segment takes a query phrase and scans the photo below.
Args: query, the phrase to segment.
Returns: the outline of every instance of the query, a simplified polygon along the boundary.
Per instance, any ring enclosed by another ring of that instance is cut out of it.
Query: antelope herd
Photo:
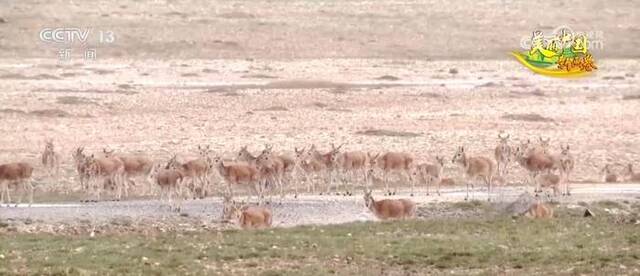
[[[328,151],[322,152],[313,144],[308,147],[294,148],[291,155],[285,152],[276,152],[271,145],[266,145],[259,155],[253,155],[246,146],[240,148],[237,154],[230,159],[217,155],[207,146],[198,146],[197,157],[187,160],[179,160],[175,154],[165,162],[159,162],[144,155],[120,154],[105,148],[102,152],[87,154],[83,146],[76,148],[71,154],[80,190],[85,191],[92,201],[100,200],[103,194],[110,193],[117,201],[126,198],[135,191],[140,195],[154,195],[167,202],[171,209],[179,210],[181,201],[186,198],[203,198],[217,193],[231,198],[238,187],[250,191],[250,200],[254,195],[259,206],[267,198],[270,203],[276,193],[281,199],[291,190],[296,198],[302,189],[308,193],[331,194],[350,196],[359,188],[364,191],[366,204],[376,216],[383,218],[414,216],[415,206],[410,200],[373,199],[371,192],[375,188],[374,179],[384,187],[384,195],[396,195],[399,183],[411,186],[411,196],[415,195],[415,186],[426,187],[426,194],[430,196],[430,187],[435,187],[435,194],[440,195],[440,184],[450,182],[452,178],[445,178],[443,172],[448,163],[442,155],[436,155],[431,161],[419,163],[420,159],[410,153],[393,151],[378,153],[362,151],[343,151],[344,144],[337,146],[331,143]],[[475,154],[466,147],[459,146],[451,159],[451,165],[459,168],[466,187],[465,200],[472,196],[477,183],[481,183],[487,186],[489,201],[497,179],[504,179],[511,165],[516,164],[527,172],[523,182],[533,186],[536,193],[550,188],[555,195],[571,196],[569,180],[576,161],[568,145],[561,145],[559,153],[553,154],[550,145],[550,139],[539,138],[537,144],[527,140],[514,144],[510,143],[510,135],[500,132],[493,158]],[[11,202],[11,188],[23,191],[18,202],[22,200],[22,194],[28,191],[32,203],[34,187],[31,180],[34,168],[27,162],[0,164],[0,177],[1,203]],[[62,158],[51,140],[47,140],[42,155],[42,166],[47,175],[58,180]],[[632,165],[628,163],[617,175],[612,164],[607,164],[601,171],[604,181],[613,182],[621,180],[640,181],[640,173],[634,172]],[[236,208],[248,225],[267,224],[266,220],[258,224],[256,217],[270,218],[270,214],[261,208]],[[399,179],[394,182],[391,177]]]

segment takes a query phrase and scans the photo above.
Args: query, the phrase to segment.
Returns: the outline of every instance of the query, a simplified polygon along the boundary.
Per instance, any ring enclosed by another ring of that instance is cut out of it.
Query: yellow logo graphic
[[[588,49],[588,40],[586,35],[581,33],[574,33],[568,28],[559,28],[555,35],[549,38],[545,38],[542,32],[538,30],[533,32],[530,42],[530,50],[521,52],[515,51],[511,53],[518,61],[531,70],[536,73],[548,76],[557,77],[576,77],[585,75],[597,69],[593,57]]]

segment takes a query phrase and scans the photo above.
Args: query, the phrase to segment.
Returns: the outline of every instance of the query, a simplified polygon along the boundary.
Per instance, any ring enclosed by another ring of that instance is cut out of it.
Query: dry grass
[[[523,113],[521,114],[506,114],[501,117],[504,119],[514,120],[518,121],[537,122],[554,122],[554,120],[550,118],[542,116],[538,114],[534,113]]]
[[[421,134],[411,132],[403,131],[398,131],[382,129],[367,129],[369,130],[359,131],[355,133],[360,135],[375,136],[381,136],[400,137],[417,137],[421,135]]]

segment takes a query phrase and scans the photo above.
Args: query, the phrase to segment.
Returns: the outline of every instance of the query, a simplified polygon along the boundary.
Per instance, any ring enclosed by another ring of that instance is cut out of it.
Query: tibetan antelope
[[[45,169],[49,175],[49,176],[54,175],[56,180],[59,179],[60,161],[60,156],[55,150],[54,145],[52,140],[46,140],[45,143],[45,148],[42,154],[41,158],[42,164]]]
[[[348,185],[349,182],[353,183],[358,181],[358,175],[362,175],[362,183],[366,183],[366,169],[368,158],[366,153],[361,151],[348,151],[338,155],[336,162],[338,168],[341,173],[343,178],[343,182],[346,180],[347,181],[344,185],[346,189],[345,195],[353,195],[353,191],[349,187],[353,185]],[[350,179],[345,179],[348,174]]]
[[[89,179],[93,179],[95,185],[88,185],[96,190],[94,192],[97,196],[97,200],[100,200],[101,192],[104,186],[104,183],[111,183],[117,189],[116,196],[116,200],[121,200],[124,192],[126,194],[126,184],[124,178],[124,165],[121,159],[114,157],[103,157],[97,158],[93,155],[90,155],[86,161],[86,172],[89,176]]]
[[[244,229],[259,229],[268,228],[272,226],[272,212],[270,209],[263,206],[253,206],[247,205],[243,203],[232,203],[232,213],[231,217],[236,219],[239,226]]]
[[[573,170],[575,165],[575,160],[573,156],[569,151],[570,149],[569,145],[563,146],[561,144],[561,153],[559,157],[560,163],[560,171],[563,184],[564,184],[563,195],[570,196],[570,189],[569,185],[570,181],[569,177]]]
[[[89,169],[89,162],[90,158],[83,153],[84,147],[78,147],[72,154],[72,158],[73,158],[77,173],[78,173],[79,180],[82,190],[89,191],[89,180],[90,176]]]
[[[444,163],[444,157],[436,156],[436,162],[432,164],[430,163],[424,163],[416,165],[412,170],[413,178],[411,189],[411,196],[415,195],[414,194],[414,182],[418,181],[426,186],[427,192],[426,194],[429,195],[429,186],[433,184],[437,184],[436,193],[440,196],[440,187],[443,175]]]
[[[107,158],[113,157],[117,157],[123,162],[124,168],[124,181],[133,186],[137,185],[131,178],[144,176],[145,183],[147,187],[144,188],[150,189],[152,187],[149,187],[152,182],[152,178],[151,173],[153,169],[154,165],[153,161],[145,156],[139,155],[132,155],[128,156],[120,155],[114,155],[114,150],[108,151],[107,149],[103,149],[103,152]]]
[[[228,162],[219,157],[215,157],[212,163],[212,167],[216,169],[220,175],[224,179],[227,184],[227,193],[229,196],[233,196],[233,186],[240,185],[249,186],[253,193],[257,195],[259,202],[262,200],[262,188],[259,182],[261,179],[260,171],[255,167],[246,163]]]
[[[634,172],[633,166],[630,162],[623,170],[622,173],[623,178],[624,176],[625,181],[632,182],[640,182],[640,173],[638,173]]]
[[[337,147],[334,146],[334,144],[330,144],[332,148],[329,152],[322,154],[318,151],[316,147],[312,144],[311,148],[307,152],[309,159],[314,160],[317,162],[322,163],[325,170],[325,175],[327,188],[326,193],[327,195],[330,194],[331,186],[333,186],[334,178],[337,167],[336,162],[341,148],[343,144]],[[336,184],[336,193],[338,193],[338,188]]]
[[[499,142],[498,146],[495,148],[494,153],[497,165],[497,175],[502,176],[508,173],[508,167],[511,160],[512,153],[512,149],[508,142],[510,135],[503,136],[502,132],[498,134]]]
[[[29,207],[33,202],[34,187],[31,181],[31,179],[33,172],[33,168],[30,164],[22,162],[10,163],[0,165],[0,206],[5,200],[5,194],[6,196],[6,202],[8,207],[11,201],[9,186],[14,183],[19,190],[22,186],[23,193],[21,193],[15,206],[21,203],[25,191],[29,190]]]
[[[181,169],[175,167],[175,164],[168,164],[166,165],[158,164],[154,165],[154,169],[152,170],[152,174],[155,174],[155,179],[156,183],[160,189],[160,193],[159,195],[160,201],[167,199],[170,210],[175,211],[180,211],[182,199],[182,183],[185,177],[185,175]]]
[[[602,175],[603,182],[608,183],[613,183],[618,182],[618,177],[616,173],[614,173],[610,166],[610,164],[606,164],[600,172]]]
[[[209,187],[209,180],[211,161],[206,150],[204,152],[199,145],[199,158],[188,161],[184,163],[179,163],[177,160],[175,154],[169,161],[169,166],[171,166],[182,171],[185,177],[189,179],[188,183],[186,184],[193,198],[202,198],[206,197],[207,188]]]
[[[531,150],[528,149],[528,143],[524,143],[517,147],[514,154],[516,162],[528,172],[528,178],[526,178],[526,183],[531,183],[532,181],[535,185],[535,192],[538,192],[539,188],[535,182],[535,177],[539,174],[545,171],[549,172],[554,165],[554,161],[549,155],[535,149]]]
[[[277,155],[273,153],[271,145],[265,145],[265,148],[257,158],[256,163],[262,174],[262,176],[269,180],[280,190],[281,198],[284,197],[285,188],[291,181],[291,176],[295,163],[294,159],[286,155]]]
[[[496,166],[492,160],[483,156],[471,157],[467,155],[463,146],[460,146],[456,152],[452,159],[452,163],[459,165],[463,169],[467,190],[465,200],[468,200],[469,196],[469,187],[473,188],[473,181],[479,178],[484,181],[488,188],[488,200],[491,201],[492,183],[493,177],[495,174]]]
[[[315,193],[316,183],[317,180],[322,178],[323,174],[326,170],[326,164],[313,158],[309,158],[309,156],[304,148],[298,150],[297,146],[294,150],[295,154],[294,173],[298,179],[302,177],[306,183],[307,187],[307,193]],[[297,190],[297,184],[296,187]]]
[[[376,201],[371,194],[371,190],[365,190],[364,197],[365,206],[379,219],[383,220],[400,219],[409,219],[415,217],[416,207],[415,203],[413,201],[406,199],[385,199]]]
[[[524,215],[527,217],[537,219],[542,219],[553,218],[554,213],[552,207],[546,204],[539,201],[538,201],[532,205],[531,206],[525,213]]]
[[[394,186],[393,193],[389,187],[389,175],[392,173],[396,173],[405,178],[408,183],[412,182],[410,171],[412,167],[414,158],[410,154],[401,152],[388,152],[381,155],[378,154],[374,155],[368,154],[370,168],[380,168],[383,174],[383,182],[385,183],[386,195],[395,195],[397,191],[397,186]]]

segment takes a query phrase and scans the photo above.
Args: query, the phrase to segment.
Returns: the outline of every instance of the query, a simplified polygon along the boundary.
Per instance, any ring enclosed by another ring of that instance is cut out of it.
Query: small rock
[[[449,71],[450,74],[457,74],[458,72],[459,71],[455,68],[450,68]]]

